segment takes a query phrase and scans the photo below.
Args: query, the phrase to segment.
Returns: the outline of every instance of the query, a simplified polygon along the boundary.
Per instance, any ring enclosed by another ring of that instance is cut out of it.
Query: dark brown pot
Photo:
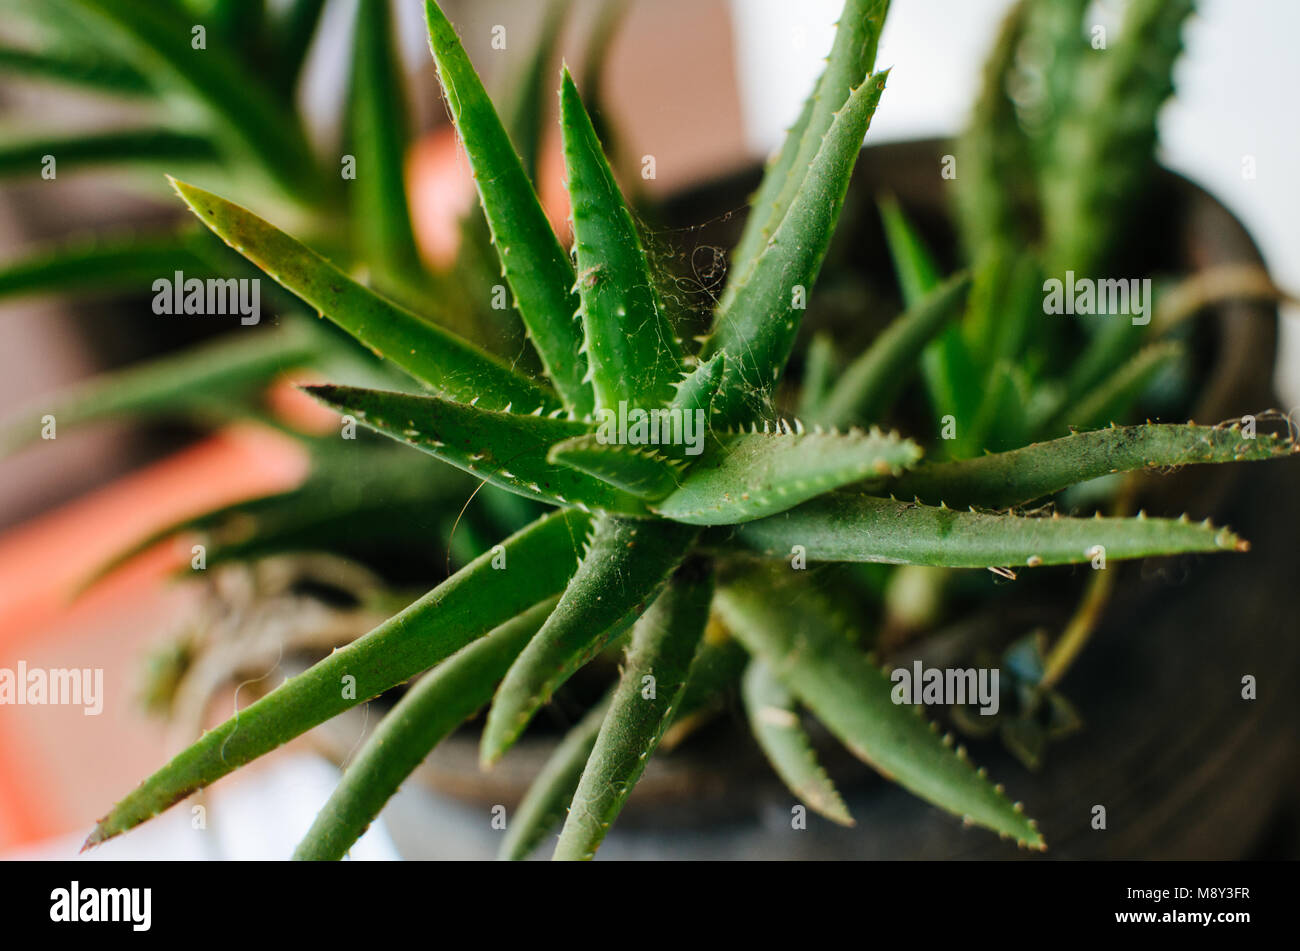
[[[1300,641],[1288,593],[1300,590],[1300,560],[1293,557],[1300,507],[1295,491],[1300,459],[1265,464],[1192,468],[1144,482],[1143,503],[1151,514],[1208,516],[1232,527],[1253,543],[1249,553],[1111,565],[1121,576],[1103,620],[1061,687],[1085,719],[1085,730],[1049,749],[1043,770],[1032,774],[993,741],[968,743],[973,757],[1039,820],[1053,858],[1217,859],[1296,856],[1297,756],[1300,710],[1289,690],[1300,665]],[[762,763],[737,714],[669,754],[656,756],[601,854],[606,857],[1009,858],[1028,855],[889,784],[828,746],[825,760],[859,824],[848,831],[812,817],[806,830],[790,829],[791,799]],[[938,170],[944,142],[920,142],[866,149],[861,158],[827,272],[853,277],[863,295],[894,294],[874,201],[881,192],[892,192],[938,247],[953,247]],[[1157,267],[1177,274],[1228,262],[1263,263],[1254,244],[1232,214],[1199,187],[1164,171],[1149,190],[1143,230],[1126,250],[1137,274]],[[1212,423],[1271,408],[1277,314],[1270,306],[1233,304],[1204,313],[1195,326],[1202,378],[1192,419]],[[384,817],[410,857],[449,855],[422,807],[482,812],[493,803],[515,804],[551,749],[551,740],[526,741],[491,774],[478,774],[475,731],[467,730],[435,751],[418,773],[427,785],[462,804],[428,802],[412,811],[410,794],[397,797]],[[665,232],[666,253],[688,261],[734,243],[747,197],[757,183],[757,170],[693,190],[662,209],[665,222],[692,230]],[[970,623],[1003,638],[1043,624],[1058,632],[1075,604],[1059,592],[1077,590],[1078,571],[1051,569],[1062,574],[1056,600],[1012,597]],[[487,833],[451,851],[489,853],[494,837]],[[1248,673],[1258,680],[1258,700],[1241,699],[1241,678]],[[1106,806],[1107,829],[1091,828],[1093,805]]]

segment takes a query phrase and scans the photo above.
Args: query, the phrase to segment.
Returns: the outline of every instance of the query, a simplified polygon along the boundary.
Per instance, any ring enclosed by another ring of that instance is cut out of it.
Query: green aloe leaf
[[[230,334],[176,354],[101,375],[34,404],[0,424],[0,458],[40,437],[43,415],[52,415],[59,430],[120,416],[191,418],[221,422],[248,412],[237,400],[257,393],[277,376],[289,370],[313,364],[323,353],[323,340],[302,324],[290,324],[282,329],[266,332]]]
[[[1083,563],[1097,560],[1102,548],[1108,561],[1193,552],[1244,551],[1250,546],[1227,529],[1181,519],[1032,517],[968,512],[845,492],[829,494],[786,513],[735,527],[736,537],[771,556],[788,558],[793,546],[802,546],[809,561],[857,561],[961,568],[1010,567]]]
[[[1115,373],[1117,368],[1129,362],[1148,339],[1144,327],[1133,325],[1130,320],[1104,318],[1104,322],[1090,336],[1081,353],[1071,360],[1064,376],[1064,383],[1056,397],[1039,408],[1039,424],[1055,424],[1060,421],[1053,418],[1065,407],[1078,405]]]
[[[497,113],[449,21],[435,2],[428,0],[426,10],[431,47],[448,105],[473,169],[486,217],[517,307],[547,373],[573,415],[585,418],[593,406],[579,322],[575,317],[579,301],[573,291],[574,271],[569,259],[552,230],[524,168]]]
[[[919,447],[893,433],[853,430],[848,433],[797,433],[786,431],[742,433],[720,436],[722,446],[691,468],[677,489],[652,507],[658,515],[677,521],[701,525],[719,525],[750,521],[789,509],[834,488],[887,473],[896,473],[920,459]]]
[[[670,407],[686,411],[705,410],[705,421],[711,421],[713,413],[713,405],[724,377],[726,363],[724,353],[718,352],[708,359],[700,361],[693,370],[685,374],[676,387],[676,392]]]
[[[677,704],[675,722],[681,723],[715,712],[726,704],[730,693],[738,686],[750,658],[744,649],[727,631],[717,616],[712,615],[698,651],[682,695]]]
[[[743,276],[748,274],[777,226],[783,219],[786,208],[778,205],[778,199],[794,172],[793,165],[812,115],[820,82],[807,97],[796,120],[787,130],[781,148],[768,159],[759,188],[750,201],[750,210],[740,239],[731,254],[729,264],[730,279],[723,299],[734,296],[736,287]]]
[[[1085,31],[1085,16],[1091,0],[1024,0],[1023,24],[1017,59],[1002,78],[1007,91],[1014,89],[1017,95],[1015,105],[1020,127],[1032,150],[1031,156],[1038,167],[1049,164],[1054,138],[1058,134],[1061,120],[1068,113],[1079,90],[1080,73],[1089,58],[1105,54],[1106,50],[1092,50],[1089,36]]]
[[[142,165],[174,167],[178,165],[210,165],[218,160],[219,153],[211,138],[190,133],[149,128],[45,137],[23,141],[9,141],[0,146],[0,175],[27,176],[39,180],[48,156],[54,157],[56,174],[104,166]]]
[[[393,794],[432,750],[490,699],[498,681],[553,608],[555,599],[546,600],[460,650],[423,676],[384,717],[349,766],[292,857],[297,860],[318,861],[341,860],[379,814]]]
[[[304,133],[289,105],[280,103],[273,94],[243,68],[237,57],[223,55],[215,37],[210,37],[214,49],[196,49],[192,18],[173,5],[149,0],[70,0],[74,5],[92,15],[127,52],[125,57],[153,75],[156,71],[222,123],[223,132],[260,163],[284,192],[310,202],[319,198],[319,171]]]
[[[959,275],[938,286],[900,316],[845,370],[818,411],[817,420],[829,425],[845,425],[864,422],[878,422],[896,397],[907,378],[906,373],[917,361],[929,342],[944,330],[961,308],[970,287],[970,277]]]
[[[715,604],[734,632],[851,752],[886,776],[927,801],[1029,847],[1040,849],[1045,845],[1034,823],[970,763],[962,749],[954,750],[923,717],[920,708],[893,703],[891,679],[788,583],[781,585],[768,573],[755,573],[719,589]]]
[[[960,457],[974,456],[982,452],[995,452],[1022,445],[1030,438],[1031,424],[1028,419],[1027,408],[1030,398],[1030,385],[1026,368],[1012,360],[997,360],[989,367],[984,386],[984,394],[975,416],[963,430],[959,426],[953,455]]]
[[[826,67],[779,151],[769,164],[758,192],[750,203],[752,209],[740,241],[732,255],[731,269],[734,276],[724,295],[722,306],[729,309],[733,304],[730,299],[749,275],[767,243],[785,219],[821,145],[853,91],[873,69],[880,35],[889,8],[889,0],[846,0]]]
[[[714,407],[722,423],[735,423],[762,412],[771,391],[789,355],[802,317],[804,299],[815,281],[845,198],[852,170],[885,83],[886,74],[877,73],[860,84],[837,113],[785,215],[750,270],[735,283],[735,290],[719,305],[704,356],[725,351],[727,384],[720,392]]]
[[[904,499],[917,498],[932,505],[942,502],[954,507],[973,505],[989,508],[1006,508],[1054,494],[1070,485],[1112,473],[1143,469],[1161,469],[1186,465],[1268,459],[1286,456],[1296,451],[1296,442],[1272,433],[1244,434],[1238,423],[1225,427],[1151,423],[1074,433],[1066,437],[972,459],[923,465],[874,487]]]
[[[527,411],[539,406],[547,410],[558,408],[558,402],[550,393],[458,337],[430,323],[359,284],[311,249],[247,210],[200,188],[177,181],[173,183],[183,200],[211,230],[278,282],[369,348],[444,395],[466,402],[477,399],[486,409],[499,409],[509,404]]]
[[[153,280],[181,269],[187,276],[210,276],[211,269],[191,247],[196,235],[182,231],[171,233],[114,235],[41,248],[25,256],[0,263],[0,298],[37,294],[99,293],[104,291],[148,288]]]
[[[574,229],[577,284],[589,371],[598,409],[617,410],[621,401],[634,408],[652,409],[669,403],[682,371],[680,347],[658,297],[638,234],[567,67],[562,74],[560,106],[565,158]]]
[[[1053,436],[1071,426],[1083,429],[1091,429],[1117,421],[1129,415],[1132,406],[1161,371],[1184,355],[1186,347],[1179,341],[1165,341],[1148,345],[1112,371],[1087,393],[1072,403],[1067,395],[1061,407],[1043,426],[1043,433]]]
[[[256,37],[263,30],[266,13],[266,0],[218,0],[212,12],[213,19],[221,30],[233,39],[248,42],[250,37]]]
[[[547,836],[560,827],[565,817],[605,718],[613,691],[585,714],[579,723],[571,728],[532,783],[511,819],[499,853],[499,858],[512,861],[524,860],[536,850]]]
[[[947,326],[939,329],[937,339],[928,342],[921,352],[921,370],[933,409],[938,417],[952,415],[963,433],[978,412],[981,400],[980,373],[958,326]],[[911,314],[940,289],[940,270],[932,254],[919,233],[896,202],[887,199],[880,204],[886,239],[905,304]]]
[[[423,273],[413,233],[405,184],[405,157],[409,142],[407,107],[399,56],[394,41],[389,0],[359,0],[353,36],[352,76],[348,104],[348,147],[356,159],[356,178],[349,183],[355,227],[365,260],[380,274],[381,283],[398,283],[405,279],[418,279]]]
[[[774,769],[800,803],[838,825],[851,826],[855,824],[837,789],[818,761],[811,742],[800,720],[796,699],[765,662],[755,658],[748,664],[742,683],[742,696],[751,731]]]
[[[823,330],[813,335],[808,345],[799,393],[798,418],[810,421],[824,421],[823,407],[835,385],[839,372],[837,366],[834,341],[831,335]]]
[[[974,104],[971,119],[956,143],[954,193],[957,222],[968,259],[977,265],[984,255],[1002,249],[1024,247],[1029,223],[1037,216],[1034,171],[1030,142],[1021,127],[1008,83],[1016,64],[1025,29],[1026,3],[1015,3],[1001,24],[993,49],[985,65],[981,87]]]
[[[906,308],[913,308],[942,283],[942,273],[933,253],[894,197],[888,194],[880,199],[879,206],[886,242]]]
[[[1033,322],[1042,318],[1042,281],[1035,256],[998,249],[984,255],[975,271],[967,312],[962,322],[963,332],[970,350],[977,361],[985,367],[993,366],[998,360],[1023,361],[1026,345],[1035,337]]]
[[[595,434],[585,434],[556,443],[548,453],[549,461],[562,464],[592,476],[640,499],[653,501],[664,498],[679,485],[685,468],[683,464],[650,448],[607,442]]]
[[[430,454],[483,480],[523,496],[551,503],[643,516],[648,513],[639,499],[573,468],[548,461],[550,445],[588,432],[586,424],[570,420],[484,409],[431,396],[419,396],[321,384],[304,388],[306,392],[338,412],[354,416],[361,424]]]
[[[652,603],[697,536],[697,529],[665,522],[643,522],[598,516],[581,563],[550,618],[507,673],[492,705],[482,737],[481,758],[484,764],[494,763],[510,748],[539,708],[550,699],[552,693],[611,640],[629,627]]]
[[[130,96],[147,94],[150,90],[149,82],[144,76],[124,63],[92,55],[28,50],[6,44],[0,44],[0,71],[6,71],[37,79],[47,79],[91,88],[97,91]]]
[[[94,846],[145,821],[216,780],[338,714],[414,677],[538,602],[559,593],[574,570],[575,541],[586,532],[587,517],[568,510],[545,517],[503,542],[505,568],[499,568],[501,553],[486,553],[369,633],[332,654],[208,732],[122,800],[95,826],[84,847]]]
[[[1194,8],[1193,0],[1133,0],[1126,6],[1118,37],[1103,54],[1091,56],[1079,69],[1073,97],[1060,119],[1049,156],[1039,174],[1047,272],[1062,279],[1068,269],[1089,277],[1108,262],[1104,258],[1130,218],[1129,213],[1154,167],[1158,112],[1174,89],[1172,71],[1182,48],[1181,29]]]
[[[591,860],[639,779],[674,714],[684,688],[708,618],[713,587],[709,564],[697,560],[683,565],[663,593],[635,625],[618,684],[574,796],[553,857],[557,860]]]

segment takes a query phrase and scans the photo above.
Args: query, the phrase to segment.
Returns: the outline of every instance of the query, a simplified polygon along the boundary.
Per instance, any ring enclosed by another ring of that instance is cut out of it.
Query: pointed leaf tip
[[[554,392],[530,380],[468,342],[396,304],[358,282],[315,251],[248,209],[196,186],[176,180],[175,186],[183,201],[210,230],[276,281],[372,350],[434,390],[459,401],[479,398],[489,409],[510,405],[559,407]]]
[[[553,504],[581,506],[643,517],[646,509],[640,499],[580,471],[548,460],[548,451],[555,443],[587,434],[584,423],[521,412],[496,411],[432,396],[421,396],[325,384],[306,387],[307,393],[333,410],[351,414],[362,425],[411,446],[515,494]]]
[[[430,46],[450,112],[466,153],[504,275],[512,291],[514,303],[551,381],[571,413],[581,418],[592,410],[592,390],[587,381],[587,361],[577,323],[571,318],[578,308],[572,263],[552,229],[513,142],[450,22],[435,2],[428,0],[426,10]]]
[[[633,408],[649,409],[663,406],[673,397],[672,387],[682,373],[681,353],[673,329],[662,306],[640,237],[571,75],[562,76],[560,103],[563,147],[572,214],[581,324],[597,408],[614,409],[623,401]]]

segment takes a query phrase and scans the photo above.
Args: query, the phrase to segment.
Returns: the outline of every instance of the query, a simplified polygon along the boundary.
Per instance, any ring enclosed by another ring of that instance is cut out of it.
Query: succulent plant
[[[872,71],[888,0],[847,0],[826,69],[759,186],[706,336],[693,341],[679,325],[574,79],[563,69],[558,98],[574,247],[563,248],[534,189],[536,132],[506,128],[445,14],[432,0],[425,6],[431,47],[451,115],[471,162],[490,239],[536,362],[507,360],[486,308],[449,312],[417,266],[400,178],[400,141],[383,135],[392,108],[385,17],[359,20],[357,74],[372,80],[357,112],[377,161],[352,219],[365,251],[336,261],[236,203],[177,179],[175,191],[208,230],[383,362],[378,367],[332,336],[330,353],[380,383],[304,387],[350,426],[361,425],[469,474],[469,481],[364,440],[320,442],[318,473],[299,491],[253,504],[256,532],[215,552],[232,560],[312,544],[323,521],[384,539],[428,533],[422,519],[476,481],[525,502],[494,523],[518,526],[405,608],[209,731],[116,805],[87,839],[87,847],[110,839],[345,710],[414,681],[352,760],[295,857],[341,859],[431,749],[486,706],[480,753],[485,767],[504,756],[555,692],[598,654],[625,649],[617,681],[562,742],[511,820],[501,853],[524,858],[560,826],[556,858],[592,858],[664,736],[737,685],[756,741],[798,800],[835,823],[853,823],[845,803],[818,761],[801,713],[808,711],[854,755],[924,800],[1031,849],[1046,847],[1035,822],[914,704],[897,702],[873,642],[847,620],[842,590],[816,563],[853,564],[877,596],[919,567],[936,590],[958,569],[1015,570],[1247,548],[1229,529],[1178,517],[1070,517],[1030,507],[1101,475],[1275,457],[1295,451],[1292,442],[1247,425],[1118,424],[1158,372],[1184,352],[1175,338],[1149,344],[1127,321],[1115,321],[1078,342],[1042,315],[1042,280],[1064,261],[1091,270],[1110,246],[1114,193],[1088,192],[1092,169],[1056,139],[1072,122],[1091,121],[1097,157],[1123,171],[1119,190],[1140,188],[1187,5],[1133,0],[1116,57],[1054,59],[1035,124],[1022,122],[1005,87],[1027,33],[1061,47],[1077,41],[1084,3],[1024,2],[1009,17],[972,125],[958,147],[958,219],[972,270],[946,277],[901,208],[887,200],[881,208],[906,310],[843,368],[823,337],[805,351],[799,393],[782,383],[887,73]],[[941,438],[908,437],[884,427],[918,369]],[[1030,706],[1047,699],[1087,625],[1027,677]],[[1150,93],[1117,119],[1096,103],[1128,82]],[[174,400],[176,391],[147,378],[133,407]],[[1167,56],[1145,67],[1135,53],[1154,38]],[[1023,193],[1002,185],[1018,165],[1028,169]],[[259,127],[238,110],[227,116],[249,138]],[[208,353],[191,359],[208,377],[222,366]],[[259,356],[250,348],[231,362],[238,376]],[[1167,317],[1150,330],[1175,336],[1178,320]],[[285,188],[299,190],[287,151]],[[869,566],[905,566],[882,580]],[[142,7],[121,20],[150,24]],[[367,263],[374,287],[356,278]],[[193,524],[218,526],[222,512]]]
[[[483,267],[468,252],[458,267],[435,273],[421,262],[413,235],[403,170],[412,135],[389,2],[362,0],[353,25],[343,126],[331,160],[312,144],[295,94],[306,79],[308,53],[320,23],[325,0],[297,0],[280,8],[245,0],[57,0],[37,5],[6,2],[8,31],[0,42],[0,72],[119,102],[129,127],[105,132],[38,130],[11,137],[0,148],[0,176],[69,179],[87,172],[109,172],[115,185],[150,195],[167,189],[159,168],[230,188],[289,217],[296,230],[351,273],[365,273],[368,285],[482,343],[508,344],[513,330],[498,311],[474,305]],[[278,315],[276,332],[251,341],[219,336],[182,356],[138,364],[97,378],[43,408],[67,427],[125,415],[213,423],[236,417],[270,420],[260,397],[267,384],[290,368],[398,386],[399,377],[335,329],[308,318],[300,302],[273,289],[267,303]],[[251,278],[259,272],[183,213],[175,222],[89,231],[78,221],[67,238],[48,242],[0,267],[0,300],[51,293],[89,297],[138,292],[159,277],[181,272],[188,278]],[[511,107],[511,134],[522,141],[539,118],[532,86],[523,82]],[[0,451],[19,449],[34,437],[29,414],[18,413],[0,431]],[[526,66],[533,73],[547,62],[551,47],[543,43]],[[566,8],[556,2],[549,15],[552,40]],[[535,173],[536,146],[525,150],[530,174]]]
[[[491,251],[481,219],[467,219],[456,267],[430,270],[416,253],[403,170],[413,140],[389,0],[360,0],[352,31],[342,135],[325,148],[311,145],[296,93],[307,81],[307,56],[319,27],[325,0],[297,0],[279,8],[245,0],[57,0],[37,5],[0,0],[6,11],[0,73],[115,102],[127,111],[129,127],[105,132],[32,130],[0,144],[0,177],[41,179],[51,190],[85,172],[109,173],[117,187],[172,199],[159,167],[230,187],[291,219],[295,231],[373,288],[502,354],[520,350],[519,323],[484,302],[497,273],[485,269]],[[230,516],[258,526],[252,543],[210,546],[216,564],[309,547],[374,558],[420,554],[420,568],[442,566],[429,543],[431,530],[460,564],[479,552],[478,540],[518,528],[537,513],[524,502],[489,488],[463,517],[391,518],[376,499],[425,500],[439,510],[473,481],[445,467],[430,477],[425,461],[404,453],[380,453],[361,471],[329,442],[294,429],[266,405],[267,386],[289,374],[400,388],[408,378],[328,322],[317,321],[300,300],[267,283],[265,326],[216,335],[186,349],[112,370],[8,413],[0,423],[0,458],[39,441],[44,416],[55,417],[60,433],[115,418],[176,422],[204,429],[243,419],[271,425],[300,440],[311,454],[313,478],[289,499],[211,513],[189,526],[212,531]],[[261,273],[179,207],[178,221],[92,230],[74,220],[68,234],[0,263],[0,303],[40,294],[109,299],[139,294],[158,278],[253,279]],[[550,3],[542,43],[529,55],[509,109],[511,136],[525,144],[540,122],[536,74],[549,62],[567,4]],[[618,6],[612,4],[593,31],[593,43],[616,25]],[[528,174],[536,174],[537,146],[521,147]],[[161,336],[155,325],[140,327],[136,339]],[[362,171],[346,178],[340,164]],[[136,545],[104,569],[139,551]]]

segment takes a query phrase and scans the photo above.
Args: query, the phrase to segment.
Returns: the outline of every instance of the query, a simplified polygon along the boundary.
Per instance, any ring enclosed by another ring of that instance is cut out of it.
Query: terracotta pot
[[[0,667],[13,668],[20,660],[32,667],[84,667],[104,669],[104,710],[101,716],[85,717],[76,706],[4,706],[0,719],[0,850],[89,828],[113,796],[137,783],[163,760],[167,751],[159,724],[142,718],[136,698],[146,645],[183,623],[196,607],[194,586],[168,585],[169,576],[189,562],[189,548],[163,542],[77,596],[89,577],[125,548],[174,522],[242,499],[286,490],[303,480],[309,463],[299,446],[286,437],[259,426],[230,426],[187,448],[0,535]]]

